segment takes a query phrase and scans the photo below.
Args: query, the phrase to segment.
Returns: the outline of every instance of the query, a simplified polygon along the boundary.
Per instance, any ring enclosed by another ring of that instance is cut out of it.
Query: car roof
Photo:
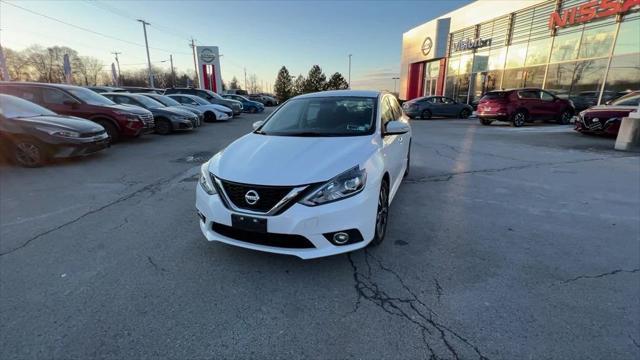
[[[297,96],[296,98],[303,98],[326,97],[368,97],[370,98],[377,97],[384,92],[379,91],[365,90],[332,90],[330,91],[325,91],[305,94]]]
[[[54,87],[62,89],[75,89],[79,88],[86,89],[85,87],[66,84],[52,83],[33,82],[11,81],[0,81],[0,85],[20,86],[23,85],[35,86]]]

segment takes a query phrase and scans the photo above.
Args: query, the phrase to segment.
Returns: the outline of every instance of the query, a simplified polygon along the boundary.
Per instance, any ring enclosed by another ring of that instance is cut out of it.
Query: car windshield
[[[162,108],[166,106],[155,100],[143,95],[129,95],[131,96],[138,101],[144,106],[147,108]]]
[[[41,116],[47,116],[56,115],[56,113],[38,105],[20,98],[8,95],[0,94],[0,114],[7,118],[23,118]]]
[[[633,94],[626,95],[618,99],[614,100],[611,104],[611,105],[618,106],[636,106],[640,105],[640,93],[631,93]]]
[[[375,110],[376,98],[358,97],[310,97],[290,100],[274,113],[256,133],[268,135],[289,136],[354,136],[365,135],[373,133],[375,126]]]
[[[206,90],[207,94],[208,94],[213,97],[220,100],[220,99],[224,99],[221,96],[214,92],[209,90]]]
[[[181,104],[173,99],[167,96],[157,95],[158,96],[153,95],[155,96],[150,96],[148,97],[159,102],[166,106],[181,106]]]
[[[67,88],[66,90],[73,95],[88,104],[93,105],[99,106],[108,105],[114,105],[115,103],[109,99],[91,90],[83,88]]]

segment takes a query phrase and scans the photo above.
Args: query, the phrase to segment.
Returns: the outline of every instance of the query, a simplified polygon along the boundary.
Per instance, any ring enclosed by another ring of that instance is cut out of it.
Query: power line
[[[69,23],[65,21],[43,14],[21,6],[2,0],[0,2],[22,10],[30,13],[36,15],[41,16],[50,20],[84,31],[97,35],[126,43],[140,47],[145,47],[145,45],[137,43],[92,30],[84,27]],[[169,53],[188,55],[191,55],[186,53],[177,52],[170,50],[152,47],[148,48]]]

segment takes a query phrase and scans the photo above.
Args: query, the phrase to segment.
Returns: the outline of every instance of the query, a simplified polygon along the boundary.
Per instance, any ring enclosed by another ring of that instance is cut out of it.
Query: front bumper
[[[87,156],[108,148],[110,144],[108,135],[106,134],[90,138],[81,138],[52,144],[51,149],[51,158],[66,158]]]
[[[377,206],[377,192],[374,186],[367,186],[361,193],[346,199],[322,205],[311,207],[296,203],[280,215],[272,216],[263,216],[239,213],[226,208],[218,195],[208,195],[197,183],[196,198],[196,209],[206,220],[199,219],[200,229],[208,241],[217,241],[244,248],[274,253],[296,256],[303,259],[310,259],[344,253],[363,248],[373,239]],[[267,246],[238,240],[224,236],[212,230],[213,222],[231,227],[231,214],[244,215],[268,219],[267,232],[275,234],[289,234],[303,236],[313,244],[313,248],[290,248]],[[364,241],[341,246],[335,246],[322,234],[356,228],[360,232]]]

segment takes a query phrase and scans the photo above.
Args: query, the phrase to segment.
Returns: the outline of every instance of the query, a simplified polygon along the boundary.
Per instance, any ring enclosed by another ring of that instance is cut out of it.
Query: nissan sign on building
[[[197,46],[196,48],[198,67],[198,72],[200,88],[211,90],[217,93],[222,91],[222,85],[219,55],[219,51],[217,46]]]
[[[640,0],[518,0],[504,1],[478,0],[403,33],[400,98],[406,100],[429,95],[443,95],[460,102],[471,104],[478,101],[485,93],[492,90],[522,87],[533,87],[546,89],[560,97],[579,102],[601,103],[617,94],[640,89]]]

